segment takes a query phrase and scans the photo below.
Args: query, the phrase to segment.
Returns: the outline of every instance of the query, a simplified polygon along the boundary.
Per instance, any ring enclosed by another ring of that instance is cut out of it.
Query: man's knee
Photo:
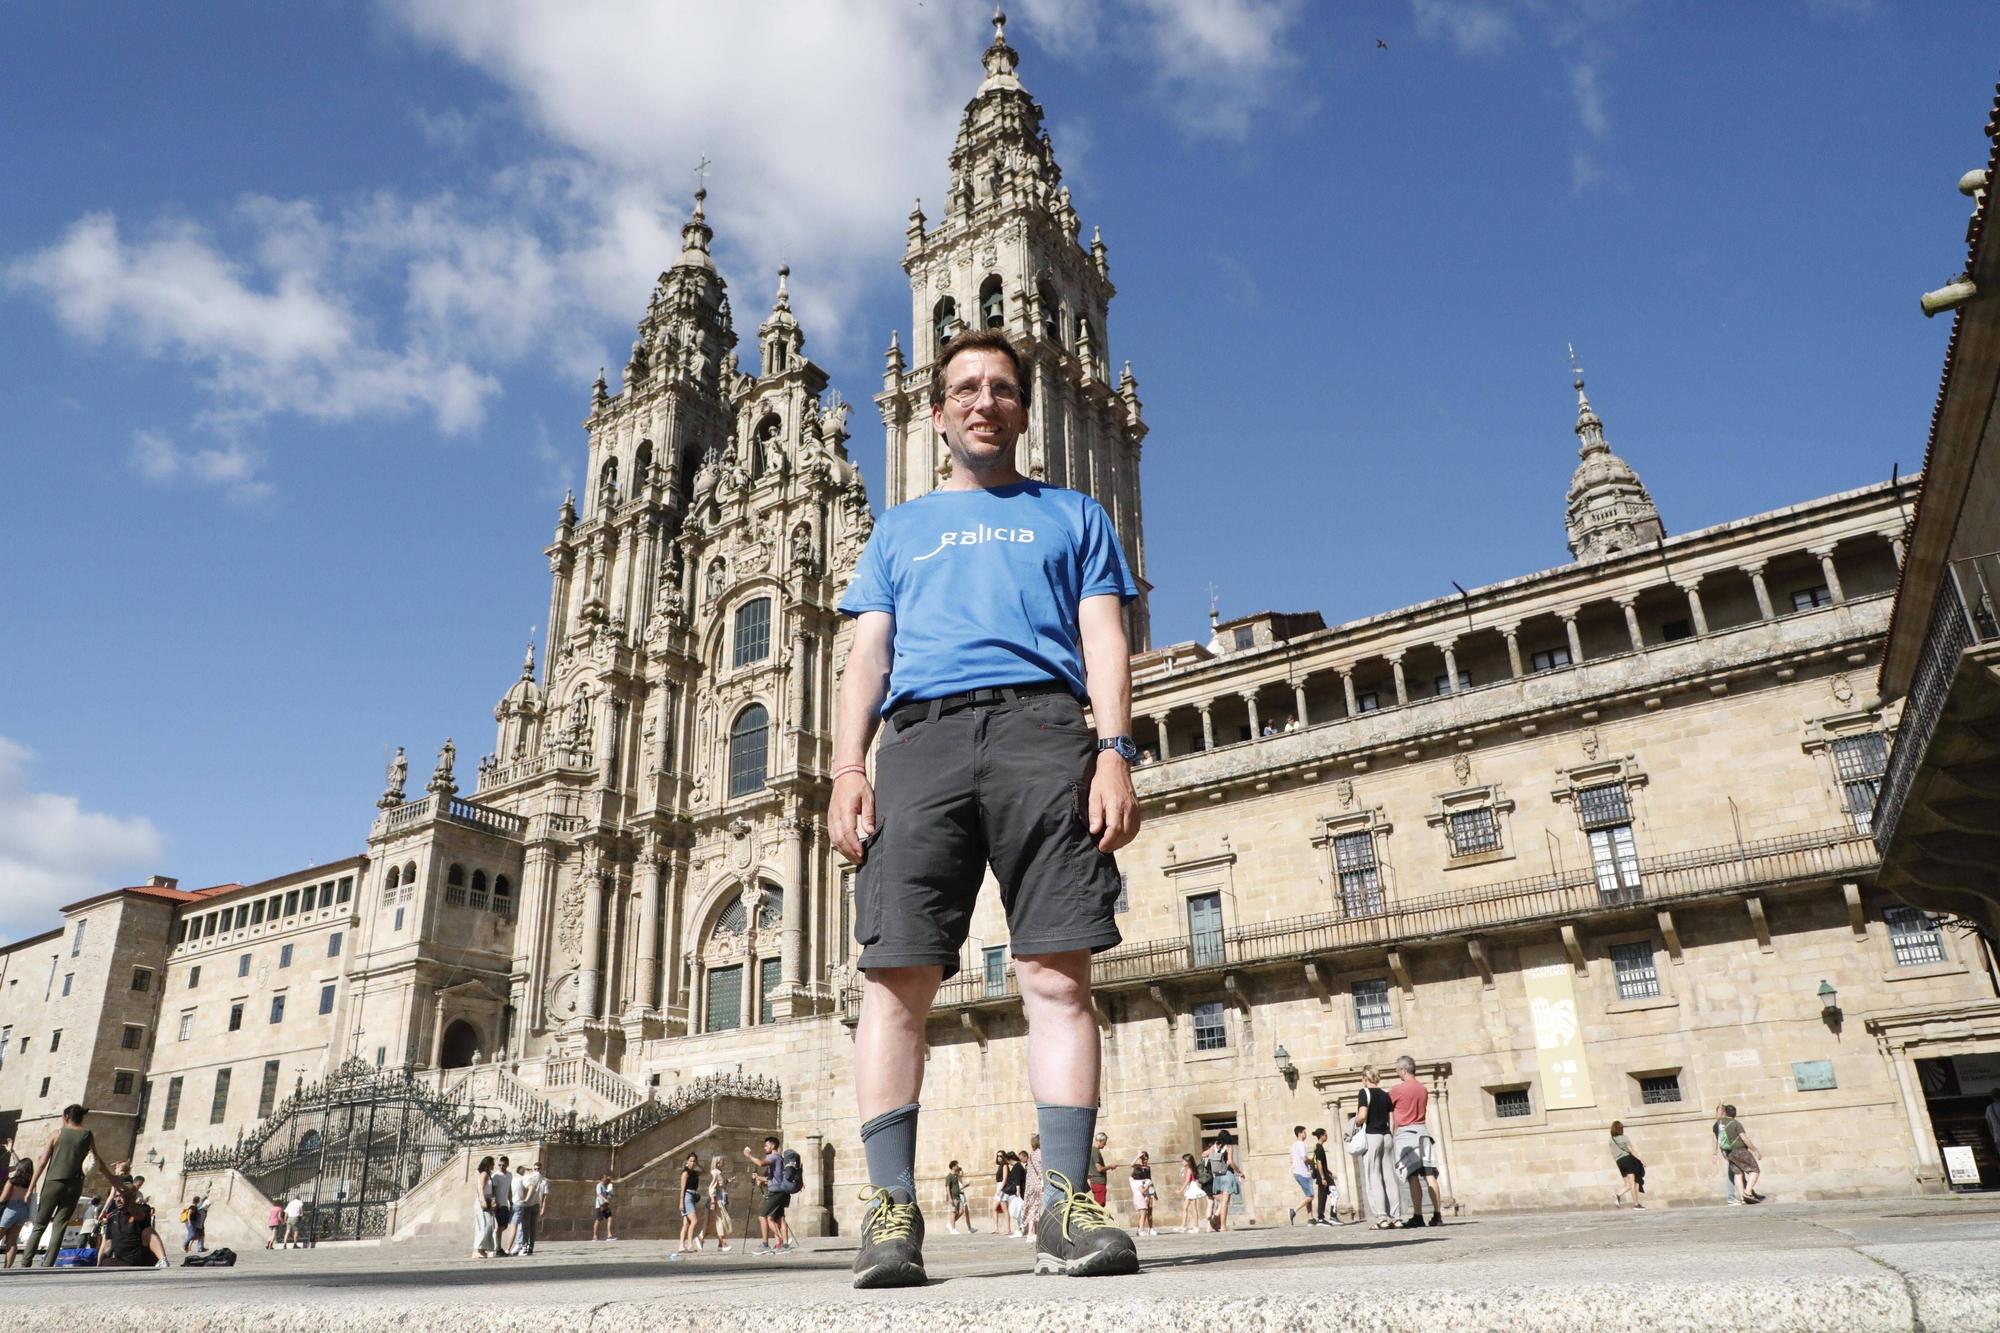
[[[1089,950],[1075,950],[1055,954],[1016,957],[1016,972],[1024,999],[1041,1007],[1084,1011],[1090,1007],[1091,988],[1090,955]]]
[[[864,1014],[874,1009],[883,1017],[922,1017],[928,1010],[943,977],[943,967],[935,965],[870,968],[863,972],[864,995],[863,1002]]]

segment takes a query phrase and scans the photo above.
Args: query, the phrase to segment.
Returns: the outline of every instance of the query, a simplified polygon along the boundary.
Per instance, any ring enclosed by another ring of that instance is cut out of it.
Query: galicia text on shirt
[[[938,554],[946,548],[957,545],[975,545],[986,541],[1033,543],[1035,539],[1034,531],[1029,528],[992,528],[982,524],[976,529],[943,532],[940,536],[938,546],[924,555],[913,558],[913,562],[927,560]]]

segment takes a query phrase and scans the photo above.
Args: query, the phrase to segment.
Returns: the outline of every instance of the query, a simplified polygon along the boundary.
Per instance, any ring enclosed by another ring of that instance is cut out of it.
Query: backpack
[[[799,1194],[803,1188],[803,1166],[802,1159],[797,1151],[789,1148],[782,1151],[780,1162],[780,1186],[787,1194]]]
[[[1205,1154],[1197,1161],[1196,1172],[1196,1180],[1205,1192],[1212,1192],[1213,1184],[1213,1174],[1212,1159]]]
[[[182,1267],[234,1267],[237,1257],[234,1251],[226,1247],[220,1247],[204,1254],[191,1254],[184,1257]]]
[[[1727,1119],[1716,1124],[1716,1133],[1719,1149],[1725,1154],[1734,1151],[1738,1145],[1732,1138],[1728,1127],[1730,1123]]]
[[[179,1221],[184,1225],[190,1223],[193,1213],[193,1207],[190,1205],[184,1207],[179,1214]]]

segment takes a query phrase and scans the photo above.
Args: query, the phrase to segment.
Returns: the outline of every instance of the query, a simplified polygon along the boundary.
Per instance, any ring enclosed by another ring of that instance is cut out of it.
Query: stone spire
[[[1666,534],[1657,507],[1635,471],[1608,447],[1602,422],[1587,397],[1584,378],[1571,347],[1573,382],[1578,398],[1578,416],[1574,430],[1579,440],[1580,462],[1574,471],[1567,494],[1566,523],[1569,550],[1579,560],[1600,559],[1657,543]]]
[[[683,248],[675,267],[687,266],[713,270],[714,264],[709,252],[709,246],[714,233],[705,220],[705,186],[695,190],[693,207],[689,220],[682,228]]]

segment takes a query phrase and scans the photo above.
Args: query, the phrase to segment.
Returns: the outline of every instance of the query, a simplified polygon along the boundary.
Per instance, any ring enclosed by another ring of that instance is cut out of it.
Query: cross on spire
[[[703,153],[694,172],[698,175],[698,189],[705,191],[705,179],[707,170],[714,164]]]

